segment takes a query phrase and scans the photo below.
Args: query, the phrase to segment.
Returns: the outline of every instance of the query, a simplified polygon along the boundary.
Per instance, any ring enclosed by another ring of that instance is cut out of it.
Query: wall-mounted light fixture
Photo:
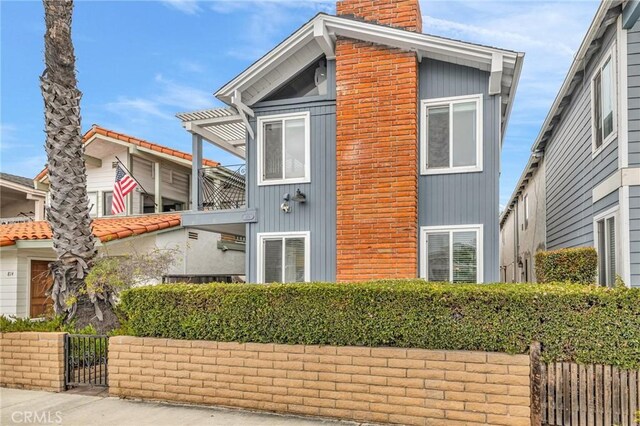
[[[289,213],[291,212],[291,208],[289,202],[290,198],[291,198],[289,193],[285,193],[283,196],[283,198],[284,202],[281,204],[280,209],[285,213]]]
[[[297,189],[295,194],[292,198],[292,201],[300,203],[305,203],[306,201],[306,195],[299,190],[301,189]]]

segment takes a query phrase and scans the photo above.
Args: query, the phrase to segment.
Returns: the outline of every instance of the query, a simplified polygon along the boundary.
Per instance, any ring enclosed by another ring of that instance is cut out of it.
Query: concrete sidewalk
[[[267,425],[297,425],[304,426],[327,425],[355,425],[356,423],[259,413],[249,411],[147,402],[124,400],[106,396],[92,396],[75,393],[56,393],[0,388],[0,425],[32,425],[36,424],[61,425],[124,426],[153,425],[157,426],[192,425],[256,426]]]

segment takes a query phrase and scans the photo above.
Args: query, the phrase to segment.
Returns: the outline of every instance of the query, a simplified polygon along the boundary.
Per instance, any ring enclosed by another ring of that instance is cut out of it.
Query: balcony
[[[203,211],[232,210],[235,209],[244,209],[246,206],[246,164],[238,165],[209,167],[199,169],[199,199],[198,210]]]

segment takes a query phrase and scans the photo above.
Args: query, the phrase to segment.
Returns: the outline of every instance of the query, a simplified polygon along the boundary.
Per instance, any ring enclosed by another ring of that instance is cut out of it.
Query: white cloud
[[[175,116],[175,111],[185,111],[210,108],[215,104],[212,94],[204,90],[178,83],[158,74],[154,77],[155,87],[155,94],[147,97],[137,97],[121,96],[105,105],[106,110],[124,119],[123,126],[127,127],[133,125],[143,126],[154,122],[157,123],[158,119],[173,123],[177,123]]]
[[[232,48],[227,51],[228,55],[237,59],[249,61],[256,60],[270,50],[297,28],[294,23],[302,24],[311,18],[312,14],[320,12],[330,13],[334,11],[335,0],[296,1],[292,0],[253,0],[249,1],[214,1],[211,6],[211,10],[220,14],[226,14],[238,12],[244,13],[244,26],[237,41]]]
[[[161,0],[162,3],[169,7],[177,10],[183,13],[191,15],[196,14],[201,11],[201,9],[197,1],[198,0]]]
[[[14,125],[6,123],[0,123],[0,150],[5,150],[16,147],[18,141],[17,138],[17,127]]]

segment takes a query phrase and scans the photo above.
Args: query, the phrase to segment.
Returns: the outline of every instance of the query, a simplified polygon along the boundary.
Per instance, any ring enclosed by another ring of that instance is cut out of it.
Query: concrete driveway
[[[96,396],[74,393],[56,393],[0,388],[0,425],[90,425],[94,426],[103,425],[107,426],[170,425],[222,425],[226,426],[295,425],[305,426],[324,425],[334,425],[338,426],[355,425],[356,423],[259,413],[249,411],[124,400],[103,395]]]

